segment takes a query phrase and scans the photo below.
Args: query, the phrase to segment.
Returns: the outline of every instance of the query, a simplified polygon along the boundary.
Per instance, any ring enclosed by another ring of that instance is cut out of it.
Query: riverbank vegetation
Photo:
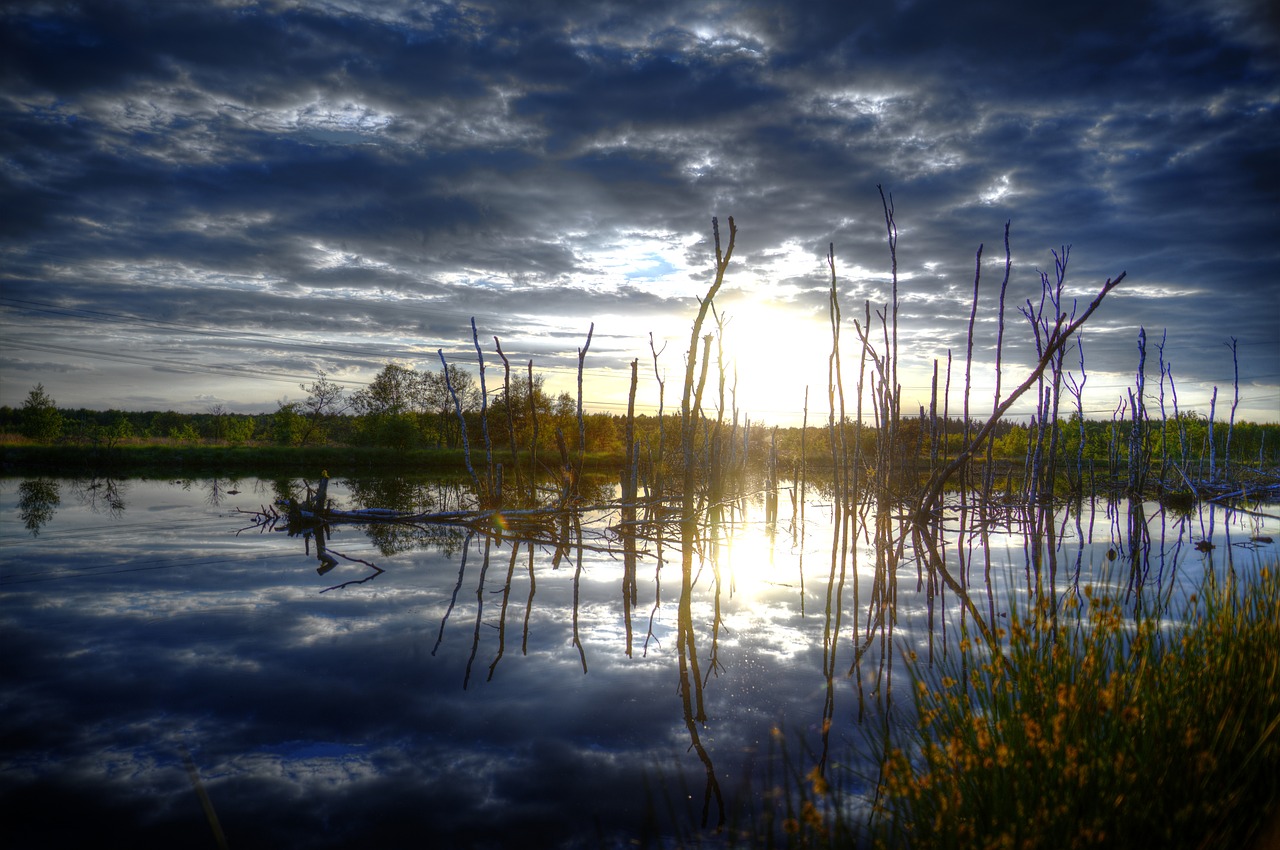
[[[219,410],[201,413],[56,408],[41,386],[32,389],[49,403],[33,414],[25,408],[0,407],[0,463],[5,472],[98,470],[120,473],[174,467],[208,471],[294,469],[311,474],[323,467],[347,474],[394,471],[465,471],[461,431],[455,412],[446,419],[421,413],[330,415],[308,431],[298,413],[288,405],[273,413],[235,414]],[[1156,469],[1160,493],[1190,493],[1182,478],[1208,482],[1211,465],[1228,474],[1222,485],[1276,479],[1280,474],[1280,423],[1236,422],[1233,432],[1186,411],[1146,432],[1141,452]],[[1121,420],[1085,420],[1073,414],[1063,421],[1055,459],[1064,485],[1087,491],[1126,481],[1129,459],[1128,424]],[[832,431],[826,427],[753,428],[747,424],[741,444],[746,462],[761,471],[774,462],[783,473],[798,475],[801,456],[809,470],[832,469]],[[923,476],[933,464],[953,458],[964,448],[965,421],[955,417],[933,421],[911,417],[899,421],[900,469],[913,469]],[[583,416],[587,467],[599,469],[620,465],[625,457],[626,416],[589,412]],[[1028,425],[1002,422],[993,432],[991,457],[996,477],[1002,484],[1022,477],[1038,433]],[[539,399],[538,454],[545,460],[557,458],[556,432],[578,434],[573,404],[548,405]],[[680,415],[637,415],[632,426],[634,437],[644,448],[641,465],[646,467],[662,433],[679,434]],[[502,398],[486,412],[497,463],[512,463],[511,432]],[[483,429],[477,410],[463,412],[474,462],[482,462]],[[527,459],[534,426],[527,410],[515,420],[515,446]],[[879,434],[874,425],[857,428],[864,457],[873,457]]]
[[[955,651],[931,662],[905,651],[915,713],[913,724],[869,729],[867,747],[884,753],[879,777],[851,777],[840,767],[792,774],[783,790],[781,811],[768,820],[767,844],[791,847],[966,848],[1137,848],[1270,847],[1280,824],[1280,592],[1280,564],[1273,562],[1253,572],[1210,573],[1181,610],[1134,618],[1109,597],[1088,587],[1055,607],[1046,595],[1021,608],[1011,599],[1009,625],[994,648],[965,636]],[[851,790],[865,786],[864,779],[877,789],[869,817]],[[755,831],[745,843],[754,847],[767,837]]]

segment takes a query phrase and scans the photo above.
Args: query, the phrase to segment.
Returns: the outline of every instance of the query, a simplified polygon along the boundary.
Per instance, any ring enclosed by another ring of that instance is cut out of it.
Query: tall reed
[[[1245,847],[1263,826],[1263,815],[1280,804],[1280,600],[1280,575],[1274,562],[1248,580],[1208,573],[1199,595],[1191,597],[1176,624],[1148,618],[1133,622],[1115,601],[1085,589],[1057,611],[1052,597],[1041,596],[1028,612],[1011,612],[1010,631],[996,651],[968,643],[934,669],[911,663],[918,722],[908,737],[889,752],[879,804],[880,846],[941,847]]]

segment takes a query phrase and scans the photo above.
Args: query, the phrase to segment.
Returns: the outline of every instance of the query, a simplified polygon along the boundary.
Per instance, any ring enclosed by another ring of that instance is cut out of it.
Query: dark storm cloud
[[[1081,300],[1124,269],[1128,281],[1098,317],[1095,367],[1118,374],[1132,371],[1137,327],[1168,335],[1187,382],[1228,384],[1231,360],[1204,356],[1235,335],[1249,353],[1241,375],[1260,387],[1247,402],[1254,417],[1280,417],[1275,321],[1249,304],[1280,302],[1275,278],[1280,182],[1272,159],[1280,133],[1276,19],[1264,3],[1083,3],[1049,11],[996,2],[975,7],[920,0],[865,9],[846,4],[527,4],[202,4],[12,5],[2,13],[0,200],[7,324],[26,329],[45,321],[45,342],[76,337],[80,318],[27,312],[36,304],[179,321],[193,331],[170,356],[194,364],[207,354],[199,329],[273,333],[276,343],[247,338],[241,368],[336,369],[350,385],[365,381],[388,360],[417,357],[404,340],[415,334],[423,351],[467,349],[472,315],[482,335],[514,340],[511,354],[566,368],[592,319],[627,315],[626,328],[601,321],[590,367],[605,368],[647,353],[647,332],[678,335],[710,273],[710,217],[734,215],[741,230],[729,287],[764,291],[820,319],[826,307],[826,247],[834,242],[847,316],[886,301],[888,256],[877,184],[892,192],[900,231],[899,256],[905,339],[923,364],[963,345],[977,244],[986,246],[982,322],[993,322],[993,293],[1002,273],[1004,223],[1012,219],[1011,307],[1039,294],[1039,271],[1054,268],[1049,249],[1072,245],[1069,289]],[[5,403],[15,403],[44,362],[84,369],[83,359],[27,343],[5,351]],[[92,363],[92,384],[46,382],[62,404],[102,404],[96,390],[131,378]],[[210,393],[261,409],[279,394],[280,380],[208,386]],[[296,358],[281,344],[358,333],[360,353]],[[103,325],[92,332],[101,351],[154,346],[144,331]],[[1029,337],[1022,329],[1007,342],[1025,365]]]

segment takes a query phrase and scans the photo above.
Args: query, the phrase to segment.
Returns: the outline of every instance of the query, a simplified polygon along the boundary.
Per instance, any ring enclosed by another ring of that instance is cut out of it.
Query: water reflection
[[[1280,527],[1273,507],[1254,505],[1175,512],[1154,504],[1083,500],[1053,508],[972,502],[942,510],[925,527],[905,522],[891,503],[842,501],[820,482],[779,482],[779,514],[770,516],[763,494],[726,500],[697,523],[644,504],[529,524],[516,515],[460,524],[418,516],[459,510],[469,495],[454,482],[421,480],[335,481],[328,497],[352,518],[292,527],[283,509],[271,523],[243,522],[279,499],[304,499],[316,482],[297,479],[99,485],[36,478],[3,488],[3,512],[23,519],[22,537],[5,527],[6,566],[0,577],[0,613],[10,648],[0,673],[23,688],[24,700],[0,722],[0,795],[12,801],[22,787],[40,787],[46,799],[18,818],[18,835],[38,832],[36,813],[96,798],[93,814],[113,818],[142,846],[181,843],[207,829],[180,753],[188,750],[232,846],[291,845],[303,833],[317,846],[348,846],[380,837],[396,846],[409,834],[450,843],[523,831],[527,846],[564,846],[580,836],[634,837],[649,820],[658,834],[685,834],[745,822],[769,792],[768,761],[774,727],[803,732],[820,776],[842,763],[871,790],[881,753],[847,751],[866,726],[886,725],[912,701],[895,696],[894,675],[908,649],[928,663],[965,636],[995,639],[1012,603],[1042,595],[1056,606],[1088,585],[1111,593],[1132,612],[1161,617],[1209,570],[1250,569]],[[358,518],[365,506],[408,512],[418,519]],[[62,492],[76,492],[75,505],[59,506]],[[601,484],[600,505],[614,494]]]
[[[96,514],[105,514],[117,520],[124,512],[126,505],[125,500],[128,484],[118,479],[94,476],[89,478],[71,480],[68,487],[80,503]]]
[[[60,489],[57,481],[43,478],[23,480],[19,485],[18,514],[24,526],[34,537],[38,537],[42,527],[52,519],[61,501]]]

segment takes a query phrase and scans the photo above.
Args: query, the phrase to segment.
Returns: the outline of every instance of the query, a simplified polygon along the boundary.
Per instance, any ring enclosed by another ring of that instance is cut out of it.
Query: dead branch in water
[[[998,405],[991,416],[974,437],[947,466],[935,471],[919,499],[913,514],[916,524],[925,525],[933,513],[947,481],[966,464],[976,451],[990,435],[1003,416],[1016,401],[1039,380],[1044,371],[1070,338],[1089,318],[1101,304],[1106,295],[1122,282],[1127,273],[1122,271],[1114,280],[1109,279],[1081,316],[1063,328],[1067,317],[1060,314],[1055,325],[1049,335],[1037,365],[1022,383],[1002,402]]]
[[[456,415],[460,426],[464,460],[466,467],[475,487],[477,494],[484,494],[483,489],[470,460],[470,449],[467,431],[467,424],[462,411],[461,403],[451,381],[448,366],[442,349],[438,349],[438,355],[442,365],[443,374],[447,390],[454,403]]]

